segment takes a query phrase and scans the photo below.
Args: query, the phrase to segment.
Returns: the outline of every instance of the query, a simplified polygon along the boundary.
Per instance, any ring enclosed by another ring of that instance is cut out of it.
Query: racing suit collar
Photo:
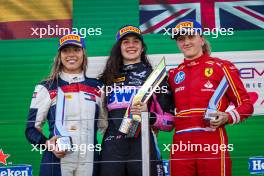
[[[193,60],[187,60],[185,57],[184,61],[184,65],[188,67],[192,67],[200,64],[201,63],[202,63],[208,59],[208,54],[204,54],[199,57]]]
[[[60,78],[65,81],[68,82],[69,82],[69,84],[73,83],[80,82],[84,81],[85,79],[84,73],[82,72],[78,74],[72,74],[66,73],[62,71],[61,73],[60,71]]]
[[[143,62],[139,62],[139,63],[125,65],[124,64],[121,68],[122,71],[134,71],[139,69],[146,66],[145,65]]]

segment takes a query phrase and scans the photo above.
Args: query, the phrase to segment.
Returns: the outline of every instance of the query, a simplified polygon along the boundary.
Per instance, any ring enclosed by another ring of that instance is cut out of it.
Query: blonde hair
[[[203,37],[204,39],[204,45],[202,47],[203,53],[205,53],[209,55],[211,54],[211,47],[209,41],[207,40]]]
[[[59,75],[59,74],[62,70],[63,66],[61,60],[61,53],[60,50],[54,58],[54,60],[51,71],[49,75],[46,80],[52,82],[57,79],[58,79]],[[87,54],[85,49],[81,49],[83,50],[83,58],[82,69],[85,75],[86,72],[87,66]]]

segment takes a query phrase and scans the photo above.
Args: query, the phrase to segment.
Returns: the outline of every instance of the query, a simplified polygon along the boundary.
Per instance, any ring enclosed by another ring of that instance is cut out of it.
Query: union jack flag
[[[232,28],[235,30],[255,30],[264,29],[264,0],[199,0],[201,1],[195,0],[140,0],[139,10],[140,12],[140,28],[143,33],[160,33],[164,32],[164,28],[173,28],[179,20],[186,18],[192,18],[201,23],[203,27],[212,29],[213,28]]]

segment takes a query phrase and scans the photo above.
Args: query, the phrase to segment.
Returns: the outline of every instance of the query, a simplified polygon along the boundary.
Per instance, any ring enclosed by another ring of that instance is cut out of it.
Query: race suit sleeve
[[[230,101],[235,105],[235,109],[231,110],[228,114],[228,123],[231,124],[235,124],[240,122],[251,116],[254,110],[253,105],[247,92],[239,76],[239,73],[237,68],[231,63],[226,61],[223,65],[223,70],[229,84],[229,87],[226,93],[229,100]]]
[[[97,121],[98,128],[101,134],[104,135],[105,132],[108,126],[107,113],[105,102],[105,93],[102,92],[101,95],[101,100],[99,105],[100,111],[99,109],[99,114],[98,123]]]
[[[174,103],[170,89],[167,83],[163,82],[162,83],[158,93],[154,94],[153,93],[153,98],[150,109],[151,115],[150,123],[153,124],[153,127],[163,131],[171,131],[174,127],[173,119],[174,117]]]
[[[25,132],[26,137],[30,143],[35,144],[45,144],[47,139],[42,132],[42,128],[44,123],[47,118],[47,114],[51,105],[51,101],[50,96],[48,91],[45,87],[41,85],[37,85],[35,88],[31,102],[28,118],[27,124]]]

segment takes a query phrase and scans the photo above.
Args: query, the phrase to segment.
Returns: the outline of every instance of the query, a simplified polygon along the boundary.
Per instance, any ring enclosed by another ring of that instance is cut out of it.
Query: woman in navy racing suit
[[[134,26],[128,25],[123,27],[118,31],[115,44],[112,49],[109,59],[108,59],[104,70],[99,79],[105,84],[106,98],[106,106],[108,113],[108,127],[104,135],[102,144],[101,161],[99,175],[102,176],[142,176],[141,138],[140,135],[136,137],[129,137],[125,134],[119,131],[120,126],[126,111],[130,104],[133,97],[136,93],[139,87],[142,86],[152,71],[152,68],[146,56],[146,47],[140,30]],[[168,93],[167,87],[164,83],[160,88],[160,92],[151,98],[147,104],[139,102],[131,106],[131,114],[139,115],[144,111],[150,111],[151,113],[150,123],[151,127],[150,140],[151,172],[151,176],[160,176],[164,175],[164,172],[161,158],[157,143],[156,137],[152,129],[157,127],[163,130],[168,130],[172,128],[173,101]]]

